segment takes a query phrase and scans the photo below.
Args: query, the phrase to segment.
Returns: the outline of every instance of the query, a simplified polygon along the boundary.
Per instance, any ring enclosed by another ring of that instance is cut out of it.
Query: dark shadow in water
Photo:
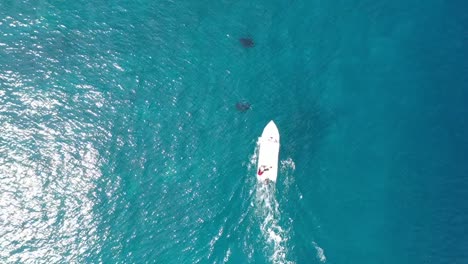
[[[239,40],[241,44],[244,48],[251,48],[255,46],[254,40],[250,37],[242,37],[244,38],[240,38]]]
[[[241,101],[237,102],[235,106],[238,111],[241,112],[245,112],[251,108],[251,104],[249,102],[245,101]]]

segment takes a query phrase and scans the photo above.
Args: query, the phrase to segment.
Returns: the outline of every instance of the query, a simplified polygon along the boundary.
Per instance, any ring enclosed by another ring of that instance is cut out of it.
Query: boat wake
[[[267,184],[257,181],[256,177],[250,177],[255,183],[255,188],[251,193],[253,196],[252,206],[254,210],[254,222],[259,224],[260,234],[260,239],[263,239],[263,252],[270,262],[275,264],[286,263],[293,263],[295,262],[287,259],[292,257],[290,252],[291,228],[293,220],[286,214],[281,215],[280,204],[287,204],[292,197],[299,200],[303,199],[303,195],[295,182],[294,172],[296,168],[296,164],[292,158],[288,157],[279,161],[279,173],[278,182]],[[259,140],[257,140],[254,152],[249,156],[249,160],[247,167],[249,175],[255,175],[257,167],[259,144]],[[317,242],[313,241],[311,243],[312,250],[315,250],[315,257],[321,263],[328,263],[323,248],[319,246]],[[276,185],[281,185],[281,195],[279,200],[275,197],[276,191]]]
[[[287,243],[289,239],[289,230],[282,227],[280,223],[281,217],[281,213],[279,208],[279,204],[275,197],[275,189],[273,185],[259,183],[256,185],[255,202],[255,211],[260,223],[260,229],[265,243],[264,252],[267,253],[272,263],[293,263],[287,260]]]
[[[322,263],[326,263],[326,257],[324,253],[324,251],[316,242],[312,242],[313,245],[316,251],[316,256],[318,260]]]
[[[285,263],[294,263],[287,260],[288,250],[288,242],[290,238],[289,232],[289,228],[284,228],[281,223],[281,212],[278,201],[275,196],[275,191],[276,189],[274,184],[267,184],[255,181],[256,182],[253,206],[256,218],[256,222],[259,222],[259,226],[264,245],[263,250],[271,262],[276,264]],[[254,154],[250,158],[250,163],[248,166],[249,173],[256,170],[256,165],[259,146],[258,140],[257,143]]]

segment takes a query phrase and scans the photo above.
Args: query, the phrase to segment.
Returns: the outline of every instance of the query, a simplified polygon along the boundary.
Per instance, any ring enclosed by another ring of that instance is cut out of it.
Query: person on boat
[[[265,165],[262,165],[259,167],[258,174],[260,177],[264,172],[269,170],[269,169],[273,167],[271,165],[268,169]]]
[[[259,176],[261,176],[266,170],[265,166],[263,165],[262,164],[259,168],[258,173]]]
[[[264,170],[263,171],[263,166],[260,166],[258,170],[258,175],[261,176],[263,174]]]

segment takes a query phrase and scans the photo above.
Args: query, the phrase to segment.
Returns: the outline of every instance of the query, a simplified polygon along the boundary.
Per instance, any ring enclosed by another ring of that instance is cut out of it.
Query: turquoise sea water
[[[464,1],[316,1],[0,1],[0,263],[337,263],[467,263],[468,185],[468,106],[468,37],[468,9]],[[275,189],[258,186],[255,178],[257,139],[270,119],[274,119],[281,133],[280,171]],[[240,101],[251,102],[251,109],[240,113],[234,105]],[[250,36],[256,45],[245,49],[238,40]]]

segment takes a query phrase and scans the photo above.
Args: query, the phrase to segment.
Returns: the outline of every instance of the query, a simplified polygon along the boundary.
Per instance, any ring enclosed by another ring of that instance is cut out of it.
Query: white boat
[[[270,121],[264,129],[262,134],[259,140],[259,151],[258,156],[257,169],[256,173],[258,181],[271,181],[276,182],[278,170],[278,164],[280,141],[280,137],[278,129],[273,121]]]

